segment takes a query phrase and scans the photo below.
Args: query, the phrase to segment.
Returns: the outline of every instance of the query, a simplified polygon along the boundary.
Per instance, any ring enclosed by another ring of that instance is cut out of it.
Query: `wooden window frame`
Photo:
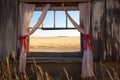
[[[83,39],[81,33],[80,34],[80,43],[81,49],[80,50],[82,51],[78,52],[57,52],[59,53],[55,52],[28,52],[27,57],[27,62],[30,63],[34,61],[32,60],[36,60],[36,62],[61,62],[59,63],[68,62],[81,62],[82,61],[83,53]],[[67,25],[68,22],[66,17],[66,27],[64,28],[58,28],[55,30],[69,29],[76,29],[74,28],[68,28],[68,23]],[[54,26],[53,28],[47,28],[49,29],[45,28],[47,29],[43,28],[43,27],[42,25],[43,30],[54,30],[55,28],[55,24],[56,23],[54,23]],[[56,9],[54,12],[54,21],[55,22],[55,14]],[[28,46],[31,46],[29,45],[30,41],[28,38],[28,40]],[[80,22],[80,13],[79,15],[79,24]],[[27,30],[29,31],[31,28],[31,27]],[[40,27],[39,29],[41,29]]]

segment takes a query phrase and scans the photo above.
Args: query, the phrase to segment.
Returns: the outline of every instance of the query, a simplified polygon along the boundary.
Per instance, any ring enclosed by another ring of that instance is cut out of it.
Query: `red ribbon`
[[[92,50],[92,46],[90,42],[90,38],[91,40],[93,36],[91,35],[93,34],[83,34],[84,42],[84,51],[85,49],[86,51],[88,46],[90,50]]]
[[[24,52],[28,52],[27,43],[27,38],[28,40],[27,36],[28,37],[27,35],[23,36],[19,35],[21,36],[18,36],[18,38],[20,42],[20,52],[22,49],[23,44],[24,46]]]

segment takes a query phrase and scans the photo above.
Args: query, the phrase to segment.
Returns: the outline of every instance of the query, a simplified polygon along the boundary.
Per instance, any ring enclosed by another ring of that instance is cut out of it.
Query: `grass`
[[[48,73],[48,72],[43,71],[43,70],[37,63],[36,65],[36,61],[33,60],[33,64],[34,65],[30,66],[30,70],[25,70],[27,71],[23,73],[19,73],[18,64],[15,56],[13,51],[12,50],[11,55],[9,60],[7,56],[3,61],[0,61],[0,80],[56,80],[52,78]],[[66,74],[68,74],[66,69],[64,68]]]
[[[44,71],[43,70],[36,62],[37,61],[33,61],[33,65],[31,67],[30,65],[30,70],[26,70],[26,72],[24,73],[19,73],[18,68],[18,63],[15,61],[17,61],[13,51],[12,50],[11,55],[9,60],[6,56],[5,60],[1,61],[0,62],[0,80],[63,80],[60,78],[54,79],[53,77],[55,76],[50,76],[48,72]],[[117,71],[118,70],[114,67],[110,66],[107,66],[105,65],[101,62],[97,63],[94,63],[94,68],[95,76],[92,78],[82,79],[85,80],[120,80],[119,77],[119,71]],[[63,68],[63,72],[65,73],[66,79],[64,80],[73,80],[73,77],[69,74],[65,68]],[[98,65],[99,63],[99,67]],[[119,70],[119,68],[117,69]]]
[[[30,51],[35,52],[75,52],[80,51],[80,37],[30,37]]]

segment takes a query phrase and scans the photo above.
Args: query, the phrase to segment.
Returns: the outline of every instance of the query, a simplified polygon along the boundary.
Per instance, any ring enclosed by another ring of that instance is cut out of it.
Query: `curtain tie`
[[[93,37],[92,34],[83,34],[84,42],[84,50],[88,50],[87,49],[88,46],[90,50],[92,50],[92,46],[90,41],[92,38]]]
[[[21,36],[18,36],[18,39],[20,43],[20,47],[19,48],[21,52],[22,46],[24,46],[24,52],[28,52],[27,43],[28,36],[27,35],[23,36],[19,35]]]

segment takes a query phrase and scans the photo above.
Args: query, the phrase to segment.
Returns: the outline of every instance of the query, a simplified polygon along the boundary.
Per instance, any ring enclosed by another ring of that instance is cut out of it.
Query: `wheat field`
[[[80,37],[30,37],[30,49],[29,47],[30,51],[37,52],[71,52],[80,51]]]

